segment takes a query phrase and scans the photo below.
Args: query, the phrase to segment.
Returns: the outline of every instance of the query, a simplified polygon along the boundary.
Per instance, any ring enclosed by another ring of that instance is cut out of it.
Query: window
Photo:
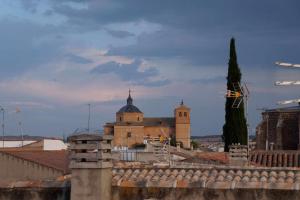
[[[140,121],[140,118],[138,116],[137,121]]]
[[[119,120],[122,121],[122,117],[119,117]]]
[[[182,113],[180,111],[179,113],[179,117],[182,117]]]
[[[187,112],[184,112],[184,116],[187,117]]]
[[[131,132],[128,132],[127,135],[128,138],[132,137],[131,136]]]

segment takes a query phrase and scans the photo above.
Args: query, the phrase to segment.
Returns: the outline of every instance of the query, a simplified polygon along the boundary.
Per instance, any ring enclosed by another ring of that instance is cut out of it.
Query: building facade
[[[134,145],[143,144],[145,139],[158,138],[175,138],[177,142],[181,142],[184,148],[190,148],[190,108],[186,107],[183,102],[174,110],[174,117],[160,117],[152,118],[144,117],[144,113],[140,111],[140,109],[133,105],[133,100],[129,92],[126,105],[121,108],[116,114],[116,121],[111,123],[106,123],[104,126],[104,134],[109,134],[114,136],[113,143],[114,147],[133,147]]]
[[[299,128],[300,122],[300,106],[293,107],[265,110],[262,114],[262,119],[261,123],[257,126],[256,131],[256,149],[263,150],[296,150],[300,148],[299,136],[300,132]]]

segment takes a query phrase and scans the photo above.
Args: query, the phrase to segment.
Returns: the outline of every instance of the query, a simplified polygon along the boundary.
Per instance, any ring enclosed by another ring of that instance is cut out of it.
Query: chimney
[[[71,200],[111,200],[111,187],[112,173],[111,150],[111,145],[112,135],[80,134],[78,135],[69,136],[68,140],[71,144],[70,148],[71,152],[70,159],[70,169],[72,170],[71,187]]]

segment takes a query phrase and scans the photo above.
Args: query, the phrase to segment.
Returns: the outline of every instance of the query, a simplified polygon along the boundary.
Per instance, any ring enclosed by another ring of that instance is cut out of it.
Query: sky
[[[255,128],[261,119],[261,108],[278,108],[277,101],[299,97],[299,87],[276,87],[273,82],[283,80],[299,80],[300,69],[284,69],[275,65],[276,60],[300,64],[300,2],[296,0],[263,0],[259,1],[247,0],[206,1],[192,0],[187,1],[177,0],[84,0],[0,0],[0,104],[5,110],[5,131],[7,135],[21,134],[20,123],[24,133],[32,135],[59,136],[71,134],[77,129],[86,128],[88,119],[88,104],[91,104],[91,129],[100,131],[106,122],[114,121],[116,112],[124,105],[130,88],[135,105],[148,117],[164,117],[173,116],[174,109],[182,101],[191,108],[191,125],[192,135],[221,134],[224,118],[227,66],[229,55],[229,44],[231,37],[235,38],[238,61],[244,80],[250,90],[249,107],[250,134],[254,134]]]

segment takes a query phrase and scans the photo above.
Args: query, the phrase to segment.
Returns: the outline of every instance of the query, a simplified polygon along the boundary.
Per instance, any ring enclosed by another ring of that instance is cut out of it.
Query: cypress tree
[[[245,118],[244,109],[244,101],[240,104],[239,108],[232,108],[233,103],[235,98],[226,98],[225,113],[226,111],[225,118],[225,123],[223,127],[223,140],[225,144],[224,150],[227,152],[229,151],[229,145],[235,143],[239,143],[243,145],[247,145],[247,123]],[[227,86],[227,90],[231,90],[234,91],[234,83],[241,83],[241,73],[237,61],[237,57],[235,47],[235,39],[231,37],[230,46],[230,56],[228,65]]]

